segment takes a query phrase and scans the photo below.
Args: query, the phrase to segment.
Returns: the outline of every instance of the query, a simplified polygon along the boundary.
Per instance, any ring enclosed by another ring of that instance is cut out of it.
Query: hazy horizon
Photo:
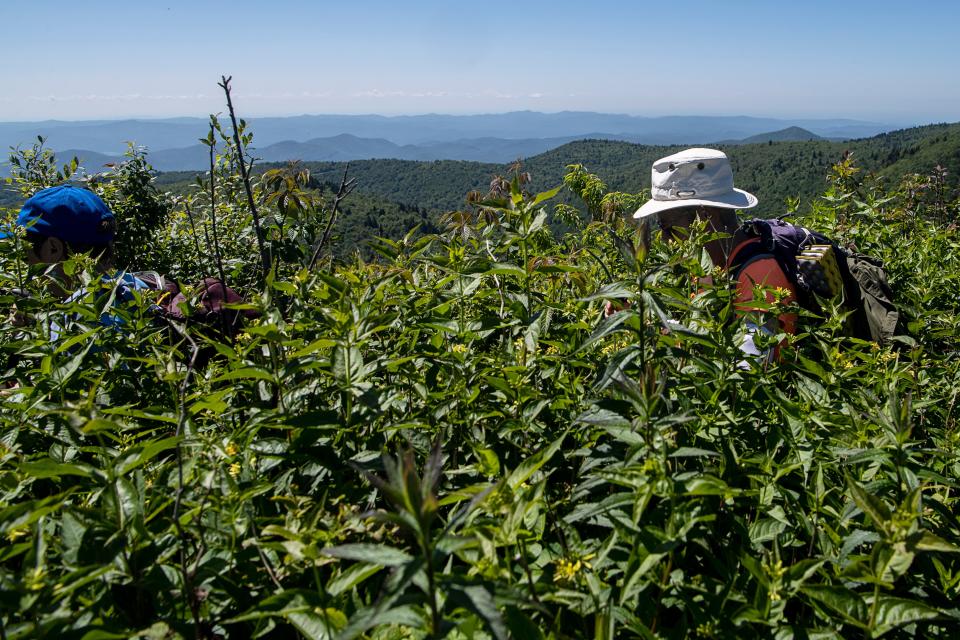
[[[239,113],[242,118],[251,119],[315,117],[346,118],[361,118],[365,117],[393,119],[427,117],[453,117],[498,116],[525,113],[552,115],[567,113],[595,114],[609,116],[621,116],[645,119],[674,118],[741,118],[792,121],[821,121],[828,122],[845,121],[875,124],[901,124],[905,126],[919,126],[953,121],[886,121],[878,119],[822,115],[809,116],[805,115],[762,115],[746,113],[717,114],[709,113],[636,114],[632,113],[566,109],[554,110],[517,109],[496,112],[486,111],[455,113],[430,112],[393,114],[368,112],[362,113],[341,113],[327,112],[278,114],[255,114]],[[135,114],[112,117],[96,117],[76,119],[65,118],[21,119],[0,120],[0,124],[25,124],[51,122],[80,123],[130,121],[168,121],[188,119],[208,120],[209,113],[166,116],[140,115]],[[235,102],[238,96],[234,95]],[[225,112],[225,107],[220,113]]]
[[[245,117],[284,117],[307,114],[367,115],[482,114],[530,110],[542,112],[584,111],[654,117],[684,114],[711,116],[745,115],[783,119],[843,118],[907,125],[960,120],[960,88],[953,65],[960,51],[954,28],[960,21],[960,3],[938,0],[908,4],[891,0],[839,2],[818,0],[786,6],[755,0],[726,3],[698,0],[671,5],[596,0],[587,7],[571,0],[465,3],[425,0],[402,3],[372,0],[350,6],[294,0],[279,0],[266,6],[251,0],[112,4],[46,0],[32,3],[6,3],[0,10],[0,33],[27,54],[10,60],[0,92],[0,122],[33,122],[202,117],[225,110],[223,94],[217,86],[221,75],[232,75],[237,110]],[[905,27],[910,16],[923,18],[922,28]]]

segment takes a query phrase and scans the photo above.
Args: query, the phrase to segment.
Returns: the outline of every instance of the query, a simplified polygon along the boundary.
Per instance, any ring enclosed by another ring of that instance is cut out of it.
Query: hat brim
[[[754,195],[739,189],[734,189],[729,193],[707,199],[698,199],[694,198],[669,200],[650,200],[643,204],[632,216],[636,219],[642,219],[666,210],[696,206],[705,206],[732,209],[748,209],[758,205],[758,200]]]

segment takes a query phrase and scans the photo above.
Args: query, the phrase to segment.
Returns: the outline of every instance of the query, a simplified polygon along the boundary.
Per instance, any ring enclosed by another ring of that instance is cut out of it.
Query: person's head
[[[697,220],[705,222],[707,231],[733,234],[739,226],[739,222],[735,210],[717,207],[698,206],[679,207],[660,211],[656,216],[663,238],[668,241],[686,239],[689,229]]]
[[[16,220],[17,224],[25,229],[28,243],[27,260],[33,263],[60,263],[75,253],[92,253],[102,268],[109,268],[112,259],[115,224],[114,215],[100,197],[88,190],[64,185],[41,190],[26,201]]]
[[[732,233],[737,227],[736,210],[752,208],[758,203],[757,198],[748,192],[734,188],[732,168],[726,155],[721,151],[703,148],[691,148],[658,160],[652,165],[651,198],[634,213],[634,219],[647,220],[655,217],[659,222],[665,238],[677,237],[677,229],[685,230],[698,218],[705,220],[713,230]]]

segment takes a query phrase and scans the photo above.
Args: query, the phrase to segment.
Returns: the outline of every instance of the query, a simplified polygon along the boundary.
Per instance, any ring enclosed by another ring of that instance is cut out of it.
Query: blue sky
[[[786,117],[847,117],[905,124],[960,120],[960,1],[760,0],[588,1],[417,1],[167,0],[114,2],[43,0],[0,0],[0,32],[6,45],[0,87],[0,120],[80,119],[132,117],[202,116],[225,108],[216,83],[221,74],[232,75],[238,109],[247,116],[311,113],[485,113],[527,109],[543,111],[586,110],[644,115],[748,115]]]

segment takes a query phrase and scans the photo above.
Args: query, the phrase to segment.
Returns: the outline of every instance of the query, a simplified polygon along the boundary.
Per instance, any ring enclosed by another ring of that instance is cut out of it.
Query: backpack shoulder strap
[[[789,282],[795,285],[799,303],[805,307],[816,309],[816,303],[808,285],[804,280],[800,273],[797,257],[809,245],[830,241],[823,236],[798,225],[794,225],[779,219],[752,219],[744,222],[738,232],[756,240],[752,243],[746,242],[741,244],[742,248],[731,257],[730,272],[733,277],[738,277],[746,265],[763,257],[771,257],[775,259]]]

